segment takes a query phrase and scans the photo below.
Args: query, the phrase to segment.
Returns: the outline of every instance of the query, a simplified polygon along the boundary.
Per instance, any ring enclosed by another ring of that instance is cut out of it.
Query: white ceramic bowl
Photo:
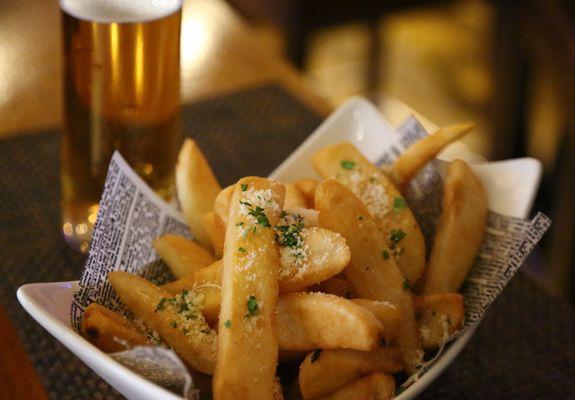
[[[129,399],[147,400],[158,399],[181,399],[174,394],[139,376],[109,357],[79,335],[70,327],[70,309],[77,282],[27,284],[18,289],[17,295],[20,302],[29,314],[51,334],[117,390]],[[356,98],[350,100],[336,111],[272,173],[271,177],[287,182],[301,178],[317,176],[310,166],[309,159],[314,152],[325,145],[344,140],[352,141],[372,162],[377,159],[383,146],[393,134],[393,130],[373,105],[362,99]],[[541,165],[537,160],[526,158],[495,163],[477,164],[473,166],[487,189],[490,209],[503,214],[524,218],[528,216],[537,191],[541,172]],[[455,358],[470,339],[478,324],[450,344],[432,368],[420,379],[396,398],[400,400],[412,399],[433,381]],[[445,159],[457,157],[476,160],[481,157],[474,156],[461,144],[457,144],[439,156]]]

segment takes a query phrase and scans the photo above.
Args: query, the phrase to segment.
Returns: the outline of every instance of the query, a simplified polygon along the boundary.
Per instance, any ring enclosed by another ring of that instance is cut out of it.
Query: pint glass
[[[180,65],[179,60],[180,44],[181,0],[61,0],[63,31],[63,81],[64,123],[61,143],[62,227],[65,239],[75,248],[83,252],[87,251],[109,162],[114,151],[119,150],[122,155],[147,183],[163,197],[168,198],[173,194],[174,167],[181,138],[180,113]]]

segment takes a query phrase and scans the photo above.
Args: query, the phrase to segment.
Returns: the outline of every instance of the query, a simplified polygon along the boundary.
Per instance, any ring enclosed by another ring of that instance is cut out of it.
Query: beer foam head
[[[83,20],[107,23],[125,23],[146,21],[161,18],[170,14],[178,10],[182,4],[182,0],[60,0],[60,5],[63,11],[70,15]]]

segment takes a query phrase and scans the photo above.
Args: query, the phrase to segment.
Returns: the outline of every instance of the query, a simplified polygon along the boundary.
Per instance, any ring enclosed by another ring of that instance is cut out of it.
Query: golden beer
[[[87,250],[109,162],[114,151],[119,150],[122,155],[150,186],[167,199],[173,192],[174,167],[181,139],[180,112],[180,45],[181,1],[174,0],[62,0],[64,93],[64,125],[61,143],[62,225],[66,240],[74,247],[82,251]]]

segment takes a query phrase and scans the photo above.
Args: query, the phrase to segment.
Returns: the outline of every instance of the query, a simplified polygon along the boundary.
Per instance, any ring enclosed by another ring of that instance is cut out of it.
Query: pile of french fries
[[[471,124],[448,126],[416,143],[385,171],[370,163],[351,143],[338,143],[319,150],[310,161],[323,180],[307,179],[286,184],[260,177],[246,177],[222,190],[200,148],[189,138],[182,146],[176,170],[177,194],[194,240],[172,235],[159,236],[153,246],[177,279],[160,287],[137,276],[118,271],[109,273],[109,281],[125,306],[142,321],[147,331],[122,316],[95,303],[87,309],[81,326],[84,336],[106,353],[141,345],[155,345],[158,338],[172,348],[192,370],[197,382],[208,382],[202,393],[217,399],[280,399],[286,393],[308,399],[386,399],[394,397],[399,372],[414,373],[422,363],[426,352],[437,350],[462,324],[465,309],[459,289],[472,266],[484,236],[487,211],[486,192],[467,164],[459,159],[450,163],[445,180],[443,208],[432,249],[426,250],[424,238],[402,192],[415,174],[447,145],[460,138],[472,128]],[[295,387],[282,387],[277,375],[278,363],[300,366]]]

